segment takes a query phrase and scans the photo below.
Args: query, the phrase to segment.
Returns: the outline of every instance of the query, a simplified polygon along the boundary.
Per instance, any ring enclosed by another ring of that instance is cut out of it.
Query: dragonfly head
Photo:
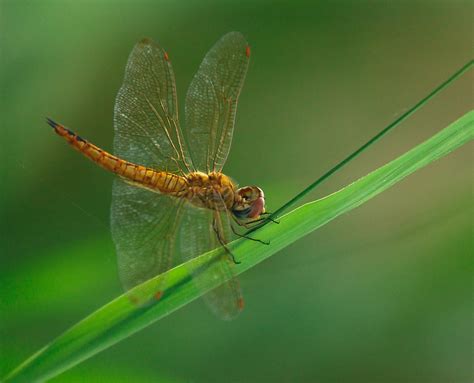
[[[257,219],[261,214],[265,212],[265,199],[263,190],[256,186],[248,186],[240,188],[236,191],[236,196],[232,211],[235,216],[240,219]]]

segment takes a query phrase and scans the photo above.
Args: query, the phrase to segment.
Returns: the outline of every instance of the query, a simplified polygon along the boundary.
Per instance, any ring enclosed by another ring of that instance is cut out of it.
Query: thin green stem
[[[412,107],[387,126],[368,141],[320,177],[301,192],[294,197],[270,215],[271,219],[275,219],[294,206],[303,198],[326,180],[332,175],[338,171],[372,145],[410,116],[421,108],[438,93],[445,88],[471,68],[474,64],[474,60],[471,60],[458,70],[445,81],[438,86],[431,92]],[[251,232],[270,222],[270,218],[259,226],[248,231]]]

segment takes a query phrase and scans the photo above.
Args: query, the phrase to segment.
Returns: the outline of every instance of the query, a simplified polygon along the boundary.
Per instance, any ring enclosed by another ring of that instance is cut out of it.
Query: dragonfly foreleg
[[[234,234],[241,238],[245,238],[249,240],[255,241],[261,243],[265,245],[269,245],[270,243],[269,241],[265,241],[257,238],[254,238],[244,234],[240,234],[235,228],[230,221],[230,227]],[[231,215],[234,220],[237,224],[246,228],[248,228],[243,222],[239,222],[233,215]]]
[[[273,219],[272,216],[273,213],[267,212],[263,213],[262,212],[261,216],[267,216],[265,217],[260,218],[263,220],[271,221],[272,223],[279,224],[280,222],[276,220]]]
[[[244,222],[234,219],[237,223],[238,225],[246,228],[247,229],[254,229],[258,227],[262,226],[268,222],[272,222],[278,224],[279,224],[279,221],[276,221],[267,217],[261,217],[250,221]]]
[[[231,228],[234,234],[241,238],[243,238],[254,241],[258,242],[265,245],[269,245],[270,243],[269,241],[265,241],[257,238],[253,238],[244,234],[239,234],[231,223]]]

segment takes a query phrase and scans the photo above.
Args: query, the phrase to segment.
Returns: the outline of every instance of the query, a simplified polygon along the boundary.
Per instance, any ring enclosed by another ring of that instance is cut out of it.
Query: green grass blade
[[[383,137],[398,126],[409,117],[419,110],[438,94],[469,70],[474,64],[474,60],[470,60],[446,80],[435,88],[427,95],[393,121],[368,141],[357,149],[336,165],[287,202],[276,211],[272,213],[271,217],[276,218],[283,214],[298,203],[308,194],[358,156],[371,146],[377,142]]]
[[[222,255],[220,249],[200,256],[167,272],[164,296],[157,302],[153,297],[156,287],[163,275],[158,276],[133,289],[130,293],[142,300],[150,300],[151,304],[137,307],[131,303],[129,295],[123,295],[96,311],[61,335],[14,370],[5,380],[11,382],[29,382],[48,379],[58,374],[116,343],[194,300],[202,294],[192,283],[191,272],[205,272],[210,268],[215,267],[215,260]],[[304,205],[281,217],[280,224],[269,224],[254,232],[254,236],[264,240],[270,240],[271,244],[267,246],[251,241],[239,239],[230,244],[233,253],[242,263],[236,266],[238,275],[254,266],[286,246],[339,216],[357,207],[417,170],[460,147],[474,138],[474,110],[467,114],[428,140],[396,159],[346,187],[324,198]],[[218,282],[209,279],[205,287],[209,290],[215,287]]]

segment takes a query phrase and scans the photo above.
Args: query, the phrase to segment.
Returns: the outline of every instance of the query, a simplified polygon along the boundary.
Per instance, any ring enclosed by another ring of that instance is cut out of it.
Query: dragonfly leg
[[[274,213],[266,212],[264,213],[262,213],[261,216],[266,216],[268,217],[263,217],[263,220],[267,220],[272,222],[276,224],[279,224],[280,222],[276,220],[275,220],[270,216]]]
[[[247,229],[248,229],[252,228],[252,224],[263,220],[260,219],[254,221],[248,222],[244,222],[237,220],[239,219],[234,219],[234,220],[239,226],[244,227]]]
[[[247,235],[238,233],[232,224],[230,226],[234,234],[241,238],[243,238],[254,241],[258,242],[265,245],[269,245],[271,243],[268,241],[266,241],[248,236]]]
[[[214,217],[213,224],[213,229],[216,234],[217,238],[219,242],[231,258],[235,265],[236,264],[240,264],[241,262],[236,260],[235,256],[234,255],[227,246],[227,245],[221,234],[221,232],[219,229],[218,220]]]
[[[234,219],[237,223],[239,226],[243,226],[247,229],[252,229],[263,225],[268,222],[272,222],[278,224],[279,224],[279,221],[276,221],[267,217],[262,217],[246,222],[237,221],[239,220],[235,219]]]

